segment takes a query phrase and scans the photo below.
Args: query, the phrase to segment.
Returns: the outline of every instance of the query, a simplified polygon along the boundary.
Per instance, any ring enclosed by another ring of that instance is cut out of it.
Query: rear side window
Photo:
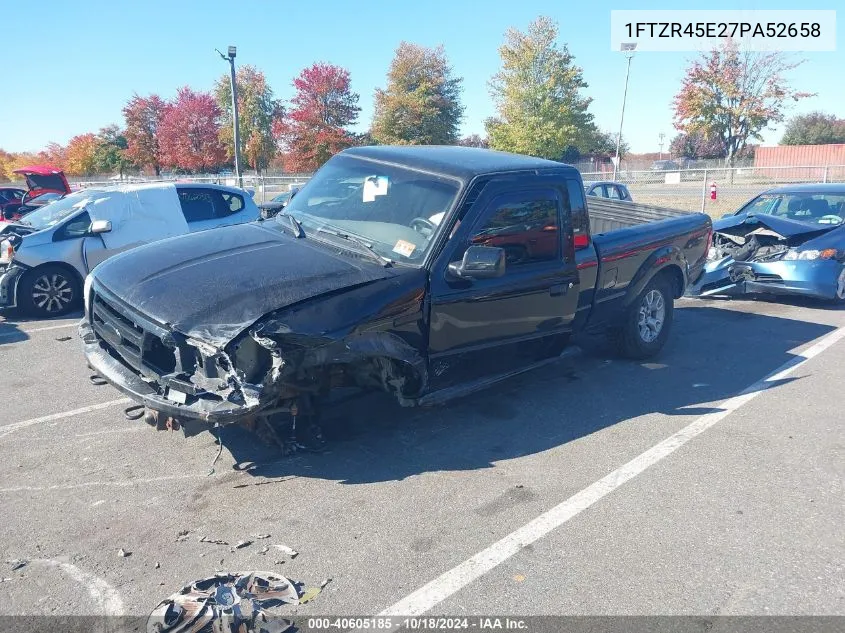
[[[227,209],[231,213],[235,213],[243,209],[245,205],[243,197],[237,194],[225,192],[222,192],[221,196]]]
[[[555,195],[550,192],[531,192],[520,194],[508,194],[500,196],[493,201],[484,216],[485,218],[475,230],[470,238],[470,244],[504,248],[508,266],[519,266],[558,259],[560,245],[559,204]]]
[[[586,207],[585,199],[582,193],[582,188],[574,181],[568,181],[568,186],[569,198],[571,209],[571,220],[574,240],[574,246],[576,250],[586,248],[590,245],[589,222]]]
[[[217,216],[214,196],[212,191],[203,189],[190,188],[186,189],[180,189],[178,193],[183,215],[188,223],[213,219]]]
[[[623,197],[620,193],[619,188],[613,185],[607,185],[607,197],[611,199],[623,199]]]

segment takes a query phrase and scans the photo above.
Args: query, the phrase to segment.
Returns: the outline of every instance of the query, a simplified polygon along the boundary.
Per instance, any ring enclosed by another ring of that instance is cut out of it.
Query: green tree
[[[698,133],[707,138],[721,141],[729,166],[752,139],[762,140],[761,132],[772,124],[782,121],[788,101],[795,101],[812,95],[793,90],[785,79],[785,73],[797,67],[801,62],[791,62],[782,52],[769,52],[741,51],[733,40],[728,40],[719,47],[705,53],[688,67],[680,90],[674,99],[674,121],[677,129],[688,134]]]
[[[389,70],[387,88],[377,89],[375,95],[375,112],[371,132],[373,139],[380,144],[453,144],[457,141],[460,123],[463,117],[464,109],[460,102],[462,79],[454,76],[442,46],[433,49],[403,41],[398,48]]]
[[[796,116],[787,123],[785,132],[780,143],[784,145],[806,145],[839,144],[845,143],[845,119],[839,119],[835,115],[822,113],[818,111]]]
[[[93,156],[95,172],[102,173],[118,172],[122,178],[125,170],[133,165],[132,161],[127,154],[128,143],[124,132],[116,125],[110,125],[101,129],[97,135],[97,142]]]
[[[561,158],[570,146],[586,154],[596,145],[598,132],[588,108],[592,100],[580,92],[588,86],[566,45],[557,45],[558,28],[556,23],[549,18],[541,16],[531,23],[525,33],[513,28],[507,31],[504,44],[499,48],[503,68],[491,79],[490,88],[499,115],[485,121],[491,148],[557,160]]]
[[[267,167],[276,154],[278,149],[272,130],[274,121],[282,116],[282,108],[280,102],[276,99],[263,73],[253,66],[247,65],[237,69],[236,76],[238,99],[239,129],[241,144],[241,153],[250,167],[259,172]],[[220,139],[228,149],[229,155],[234,156],[232,99],[230,75],[225,73],[216,82],[214,92],[216,102],[223,114],[220,131]]]

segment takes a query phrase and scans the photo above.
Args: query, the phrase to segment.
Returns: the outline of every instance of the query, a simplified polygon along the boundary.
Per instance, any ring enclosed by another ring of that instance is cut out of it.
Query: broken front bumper
[[[724,296],[736,296],[748,294],[798,295],[826,299],[835,299],[837,290],[837,280],[843,268],[843,264],[834,260],[801,260],[765,262],[737,262],[729,258],[707,263],[704,273],[695,284],[689,287],[686,295],[693,297]]]
[[[0,308],[10,308],[16,306],[16,292],[18,281],[25,270],[15,265],[11,265],[0,271]]]
[[[78,334],[83,342],[84,352],[90,366],[114,387],[128,396],[137,403],[182,421],[191,420],[205,422],[210,426],[216,423],[223,424],[231,424],[250,417],[264,407],[261,403],[251,406],[222,399],[209,393],[188,394],[144,380],[135,370],[109,352],[106,344],[100,341],[94,332],[92,326],[87,320],[83,320],[78,326]]]

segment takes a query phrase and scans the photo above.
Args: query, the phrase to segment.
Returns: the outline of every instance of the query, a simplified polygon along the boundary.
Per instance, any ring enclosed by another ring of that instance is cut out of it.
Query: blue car
[[[844,183],[791,185],[765,191],[744,205],[740,210],[713,223],[713,236],[704,273],[687,291],[687,296],[736,296],[749,294],[802,295],[845,304],[845,187]]]

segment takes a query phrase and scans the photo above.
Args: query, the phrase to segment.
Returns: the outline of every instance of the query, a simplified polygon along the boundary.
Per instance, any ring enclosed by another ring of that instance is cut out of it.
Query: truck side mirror
[[[112,231],[112,225],[111,221],[105,220],[94,220],[91,224],[90,233],[94,234],[98,234],[107,233]]]
[[[506,256],[504,248],[474,245],[467,248],[460,262],[451,262],[448,267],[449,272],[456,277],[463,279],[488,279],[502,277],[506,271]]]

